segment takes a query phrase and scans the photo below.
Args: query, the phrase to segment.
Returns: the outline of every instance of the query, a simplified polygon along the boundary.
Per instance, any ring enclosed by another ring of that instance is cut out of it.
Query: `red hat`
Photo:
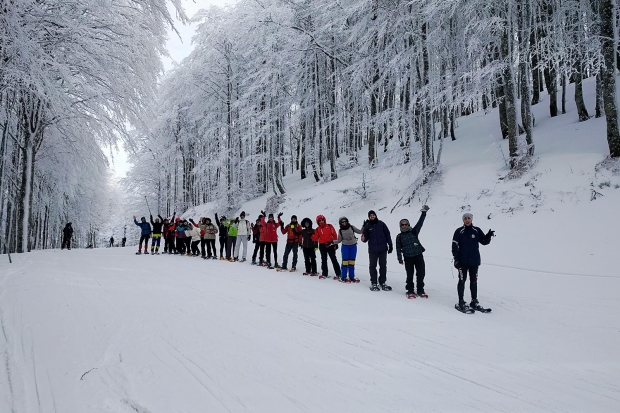
[[[177,216],[176,221],[181,221],[181,219],[182,218],[178,217]]]
[[[316,220],[317,224],[318,224],[320,220],[326,221],[324,220],[326,220],[325,216],[321,215],[318,215],[316,218]]]

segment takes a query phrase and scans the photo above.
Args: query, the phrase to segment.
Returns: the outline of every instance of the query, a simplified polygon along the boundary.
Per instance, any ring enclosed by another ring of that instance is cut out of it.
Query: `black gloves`
[[[491,238],[495,236],[495,231],[494,231],[490,229],[487,233],[486,236],[486,237],[490,239]]]
[[[248,235],[247,238],[248,241],[252,240],[251,239],[251,235]]]
[[[460,269],[460,264],[457,258],[455,256],[454,261],[454,266],[456,269]]]
[[[189,222],[194,223],[193,219],[191,218],[189,218]]]
[[[388,254],[391,254],[393,251],[393,245],[389,245],[388,249],[387,253],[388,251]]]
[[[267,216],[265,212],[266,211],[261,210],[261,214],[265,217]]]
[[[239,217],[235,218],[235,223],[237,223],[238,225],[239,221],[239,218],[237,218]]]
[[[363,225],[364,228],[367,224],[368,220],[364,220]]]
[[[279,219],[283,214],[283,212],[281,212],[277,215],[278,217]]]

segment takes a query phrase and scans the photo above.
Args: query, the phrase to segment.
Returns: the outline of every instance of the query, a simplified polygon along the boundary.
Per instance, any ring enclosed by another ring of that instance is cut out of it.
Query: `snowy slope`
[[[364,282],[354,286],[234,263],[169,256],[135,256],[131,248],[39,252],[18,256],[15,265],[1,264],[1,319],[0,412],[409,412],[608,412],[617,411],[620,395],[620,366],[618,320],[620,279],[616,277],[592,277],[543,274],[501,268],[481,277],[483,303],[495,309],[492,314],[464,315],[453,310],[455,280],[448,276],[429,275],[429,300],[406,300],[401,291],[371,293]],[[429,259],[430,274],[437,274],[438,260]],[[402,279],[400,272],[390,271],[389,279]]]
[[[545,101],[535,107],[536,162],[528,173],[518,180],[501,179],[507,172],[501,153],[507,154],[507,142],[498,141],[497,111],[459,119],[456,142],[444,142],[442,178],[423,199],[389,212],[418,175],[414,167],[384,165],[369,172],[371,194],[363,201],[353,190],[359,187],[363,166],[339,172],[339,179],[328,183],[299,180],[298,175],[285,178],[287,193],[279,210],[302,218],[323,213],[334,225],[343,214],[360,226],[371,208],[396,232],[399,218],[417,219],[423,201],[432,206],[420,236],[426,250],[428,300],[404,298],[405,275],[394,254],[388,257],[388,281],[394,292],[369,292],[366,246],[360,243],[356,272],[363,283],[350,285],[234,263],[167,256],[134,256],[134,248],[36,252],[15,256],[13,265],[0,255],[0,412],[413,412],[616,412],[620,404],[620,277],[617,269],[620,192],[620,174],[595,167],[607,154],[604,118],[578,123],[572,101],[566,115],[550,119]],[[497,237],[482,250],[478,298],[494,313],[465,315],[455,312],[456,280],[450,261],[451,236],[465,210],[474,213],[474,225],[497,231]],[[267,202],[267,195],[241,206],[254,219]],[[203,205],[186,212],[186,216],[214,215],[213,205]],[[585,83],[588,108],[593,108],[593,83]],[[600,194],[592,201],[592,189]]]

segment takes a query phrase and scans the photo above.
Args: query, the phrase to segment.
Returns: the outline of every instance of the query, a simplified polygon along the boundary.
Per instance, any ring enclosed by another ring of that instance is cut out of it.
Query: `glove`
[[[334,244],[333,246],[335,250],[338,250],[338,244]]]
[[[456,269],[460,269],[460,264],[458,260],[456,259],[458,258],[454,258],[454,266]]]
[[[189,218],[189,222],[194,223],[193,219],[191,218]]]
[[[279,219],[283,214],[283,212],[281,212],[277,215],[278,217]]]
[[[247,237],[248,242],[249,241],[251,240],[251,236],[249,234]]]
[[[265,218],[267,216],[265,212],[262,210],[261,209],[261,213]]]
[[[431,208],[426,205],[423,205],[421,209],[421,212],[426,212]]]
[[[363,228],[364,227],[367,225],[368,221],[369,220],[364,220],[363,224]]]
[[[318,247],[315,247],[314,249],[315,253],[318,249]]]
[[[399,264],[402,265],[403,265],[403,261],[399,261]]]
[[[488,238],[494,237],[495,235],[495,231],[494,231],[490,229],[487,233],[486,236]]]
[[[390,245],[389,244],[388,251],[387,250],[388,254],[391,254],[393,251],[393,247],[394,246]]]
[[[235,224],[236,222],[238,225],[239,221],[239,219],[238,216],[235,220]]]

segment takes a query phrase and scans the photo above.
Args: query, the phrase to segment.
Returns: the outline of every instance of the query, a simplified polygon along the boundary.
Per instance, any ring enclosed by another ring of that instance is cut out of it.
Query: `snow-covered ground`
[[[356,271],[362,283],[352,285],[233,263],[169,256],[135,256],[133,247],[94,250],[42,251],[13,256],[13,265],[0,255],[0,412],[162,412],[617,412],[620,408],[620,280],[618,273],[620,172],[595,166],[607,156],[603,118],[578,124],[572,101],[566,115],[550,119],[545,101],[536,107],[536,162],[521,179],[507,181],[502,153],[507,154],[507,142],[498,142],[497,111],[459,119],[456,142],[444,142],[442,179],[422,198],[389,213],[417,176],[416,168],[387,166],[369,171],[370,193],[365,200],[356,194],[363,166],[340,172],[337,180],[326,183],[299,180],[298,175],[285,178],[287,193],[279,211],[302,218],[322,213],[334,224],[343,214],[360,227],[370,208],[396,233],[399,219],[417,220],[422,202],[432,206],[420,236],[426,251],[428,300],[407,300],[404,295],[405,273],[393,254],[388,257],[388,283],[395,287],[393,292],[369,292],[366,246],[360,243]],[[454,310],[457,282],[450,261],[451,238],[465,210],[474,213],[474,224],[498,233],[489,246],[483,247],[478,290],[482,305],[493,308],[492,314],[464,315]],[[242,204],[251,220],[265,207],[267,196]],[[213,205],[203,205],[186,212],[186,216],[214,215]],[[591,81],[586,83],[587,108],[593,108]]]

